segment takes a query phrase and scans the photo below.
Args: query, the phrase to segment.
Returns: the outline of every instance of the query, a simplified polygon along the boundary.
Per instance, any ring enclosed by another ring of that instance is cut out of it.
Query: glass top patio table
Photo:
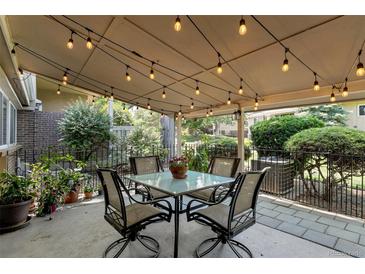
[[[207,173],[198,172],[194,171],[188,171],[186,179],[174,179],[169,171],[153,173],[148,174],[138,175],[126,175],[125,177],[131,180],[131,181],[145,185],[173,196],[178,196],[193,192],[199,190],[208,188],[216,186],[228,184],[234,182],[234,178],[228,177],[219,176]]]

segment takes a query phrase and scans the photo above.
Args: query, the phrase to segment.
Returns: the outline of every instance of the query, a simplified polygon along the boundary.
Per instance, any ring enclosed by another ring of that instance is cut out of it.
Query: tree
[[[344,110],[342,106],[335,104],[329,104],[331,105],[326,105],[314,106],[301,109],[300,112],[303,113],[314,116],[315,117],[324,122],[326,126],[345,126],[346,124],[347,117],[349,113],[345,110]]]
[[[119,101],[115,100],[113,102],[113,125],[116,126],[126,126],[133,125],[133,121],[131,113],[129,109],[129,105],[123,105],[123,103]],[[106,113],[108,109],[108,99],[102,97],[98,97],[100,98],[96,99],[94,105],[101,110],[101,111]]]
[[[62,143],[71,148],[79,150],[90,151],[89,155],[85,157],[87,158],[90,156],[92,151],[99,146],[104,145],[110,140],[112,135],[110,131],[110,122],[109,115],[96,106],[80,100],[69,106],[65,111],[64,117],[59,123],[59,128],[62,138]]]
[[[315,182],[319,182],[325,187],[326,191],[323,195],[325,199],[332,196],[332,192],[335,187],[347,183],[347,179],[356,176],[364,176],[365,172],[363,165],[365,150],[365,133],[359,130],[336,126],[331,127],[313,128],[302,131],[292,136],[285,145],[286,150],[290,152],[292,156],[296,161],[298,168],[298,172],[302,179],[308,192],[319,195],[320,186]]]

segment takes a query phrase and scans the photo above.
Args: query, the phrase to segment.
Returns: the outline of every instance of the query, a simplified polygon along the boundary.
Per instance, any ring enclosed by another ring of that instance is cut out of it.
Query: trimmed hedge
[[[333,127],[313,128],[302,131],[292,136],[285,145],[285,149],[291,151],[311,151],[316,152],[320,151],[325,152],[330,152],[336,154],[349,154],[358,155],[365,154],[365,132],[359,130],[337,126]]]
[[[286,141],[288,141],[290,137],[299,132],[306,129],[323,127],[324,123],[317,118],[310,116],[302,116],[284,115],[286,116],[274,117],[266,121],[261,121],[252,126],[251,130],[253,145],[258,148],[262,148],[270,150],[283,150]]]

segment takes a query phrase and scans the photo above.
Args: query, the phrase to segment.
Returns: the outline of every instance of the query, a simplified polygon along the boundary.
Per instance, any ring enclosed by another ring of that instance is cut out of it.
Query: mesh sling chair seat
[[[129,158],[130,162],[131,170],[134,175],[139,175],[158,172],[162,172],[164,171],[160,160],[158,156],[142,156],[138,157],[131,157]],[[169,195],[163,192],[154,189],[148,188],[149,193],[149,197],[146,197],[146,192],[137,189],[137,193],[143,195],[143,198],[152,199],[158,199],[165,198],[169,197]]]
[[[240,158],[222,157],[214,157],[210,162],[208,168],[208,173],[221,176],[230,177],[234,178],[236,174],[240,162]],[[220,199],[227,192],[229,188],[226,186],[220,186],[215,188],[210,188],[196,191],[192,193],[188,194],[188,196],[198,199],[208,201],[215,201]]]
[[[120,233],[122,238],[110,244],[103,253],[103,257],[107,257],[108,253],[120,244],[123,245],[113,257],[119,257],[131,241],[135,241],[136,240],[153,253],[153,257],[157,257],[160,253],[159,243],[151,237],[140,234],[140,231],[144,229],[148,224],[164,221],[170,222],[172,214],[172,209],[171,204],[167,201],[162,199],[158,199],[147,202],[141,202],[136,200],[130,195],[130,191],[136,188],[131,188],[127,189],[124,183],[115,170],[105,169],[97,169],[97,173],[101,181],[104,190],[105,208],[104,219]],[[166,203],[168,211],[160,211],[157,207],[153,206],[157,203]],[[125,204],[123,196],[124,191],[127,195],[131,204],[127,205]]]
[[[203,257],[213,250],[219,243],[226,244],[230,247],[237,257],[242,257],[237,248],[241,249],[251,257],[253,256],[250,250],[244,244],[232,239],[237,235],[246,229],[255,224],[256,220],[256,203],[260,187],[265,175],[270,168],[268,167],[260,171],[253,171],[238,175],[234,184],[230,186],[229,190],[219,202],[212,202],[197,200],[191,200],[187,206],[187,218],[188,222],[193,221],[197,221],[211,227],[213,231],[217,234],[217,237],[207,239],[198,246],[195,252],[197,257]],[[192,205],[195,201],[209,206],[192,212]],[[204,244],[213,243],[209,247],[202,251]],[[222,203],[231,198],[229,205]],[[233,197],[229,194],[233,192]]]

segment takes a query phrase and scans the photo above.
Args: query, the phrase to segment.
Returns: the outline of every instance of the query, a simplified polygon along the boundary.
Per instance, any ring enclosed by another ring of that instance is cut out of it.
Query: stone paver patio
[[[314,242],[322,245],[348,254],[355,257],[365,257],[365,220],[358,219],[342,215],[316,209],[300,205],[292,201],[277,198],[267,195],[260,195],[257,207],[257,211],[258,215],[257,222],[262,224],[291,234]]]

